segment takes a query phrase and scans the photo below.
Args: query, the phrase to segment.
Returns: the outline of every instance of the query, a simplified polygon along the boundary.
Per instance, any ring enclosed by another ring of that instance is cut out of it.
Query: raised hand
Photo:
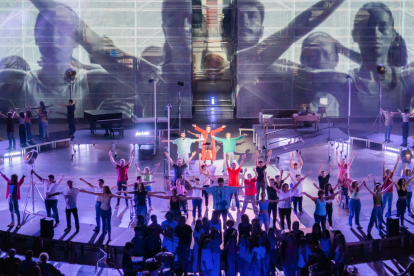
[[[110,149],[109,154],[109,156],[112,156],[112,151]]]
[[[245,153],[242,157],[242,160],[245,160],[246,156],[246,155]]]
[[[356,154],[355,150],[352,155],[355,156]]]
[[[195,150],[192,154],[192,158],[193,157],[196,155],[196,151]]]
[[[135,167],[138,168],[138,166],[139,165],[135,164]]]
[[[164,152],[167,157],[169,157],[169,156],[168,152]]]
[[[245,134],[244,133],[244,137],[247,137],[249,135]]]
[[[222,125],[223,130],[225,127],[226,129],[226,125]]]
[[[191,125],[195,128],[196,126],[196,124]]]
[[[82,178],[80,178],[81,181],[86,181]]]
[[[385,161],[384,161],[382,163],[385,167]]]

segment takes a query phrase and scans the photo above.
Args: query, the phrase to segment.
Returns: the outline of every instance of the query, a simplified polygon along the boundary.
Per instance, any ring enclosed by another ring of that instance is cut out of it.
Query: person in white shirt
[[[68,187],[59,192],[54,193],[47,196],[47,198],[50,198],[54,196],[58,196],[60,194],[64,196],[66,205],[66,212],[67,228],[63,231],[68,232],[71,230],[71,214],[72,212],[75,220],[76,233],[80,232],[79,231],[79,220],[77,206],[77,199],[78,193],[82,191],[77,187],[73,187],[73,181],[69,180],[68,179],[67,184]]]
[[[409,117],[413,116],[414,114],[414,113],[409,113],[409,109],[405,108],[404,111],[405,112],[402,112],[398,109],[397,108],[398,112],[401,112],[402,117],[403,121],[402,125],[403,135],[403,143],[399,146],[403,146],[403,147],[407,146],[407,142],[409,130]]]
[[[296,174],[295,176],[290,175],[291,181],[290,187],[293,188],[291,187],[295,186],[298,182],[299,184],[292,194],[293,196],[292,200],[293,200],[294,209],[294,213],[297,214],[298,208],[299,206],[299,214],[303,214],[302,204],[303,200],[303,183],[301,180],[301,176],[300,174]]]
[[[201,198],[199,199],[192,199],[192,202],[193,210],[192,212],[194,224],[196,220],[196,213],[198,208],[198,218],[201,219],[202,217],[202,206],[201,208],[202,202],[202,192],[203,191],[200,189],[204,187],[204,183],[208,183],[209,180],[210,182],[210,178],[206,178],[202,184],[197,176],[193,181],[183,175],[182,176],[188,183],[192,183],[191,185],[193,189],[192,190],[192,196],[196,198]]]
[[[97,225],[93,231],[95,232],[99,232],[100,231],[101,221],[101,209],[102,197],[98,195],[96,197],[95,212],[96,210],[96,225]],[[94,192],[97,193],[103,193],[104,180],[103,179],[99,179],[98,181],[98,185],[94,185],[88,182],[82,178],[79,179],[92,188],[94,188]],[[110,189],[112,190],[117,188],[117,186],[114,186]]]
[[[297,150],[296,154],[299,161],[299,163],[295,161],[292,161],[295,155],[293,151],[291,157],[289,164],[290,175],[292,176],[296,176],[297,174],[301,174],[301,170],[303,166],[303,161],[301,157],[301,156]]]
[[[50,197],[48,196],[58,192],[58,187],[63,179],[64,175],[62,175],[61,179],[56,182],[54,176],[55,175],[49,175],[47,180],[41,177],[33,170],[31,170],[31,174],[34,174],[44,185],[44,192],[45,206],[48,218],[49,217],[51,217],[51,210],[53,210],[54,217],[56,222],[55,226],[56,228],[59,224],[59,216],[57,206],[58,200],[58,196],[56,195]]]
[[[291,202],[290,198],[293,196],[293,192],[296,190],[299,185],[312,171],[311,170],[302,178],[289,190],[289,185],[286,183],[282,184],[282,188],[280,189],[275,186],[274,187],[279,196],[279,212],[281,229],[284,229],[284,220],[286,216],[287,225],[289,230],[291,229],[291,222],[290,218],[291,214]],[[282,201],[286,198],[288,198],[288,200]]]
[[[384,116],[385,120],[384,119],[385,129],[385,141],[383,142],[391,142],[390,138],[391,130],[392,132],[393,121],[393,117],[395,114],[399,114],[401,113],[400,111],[396,112],[391,112],[391,107],[388,106],[386,111],[384,111],[381,107],[381,112]]]

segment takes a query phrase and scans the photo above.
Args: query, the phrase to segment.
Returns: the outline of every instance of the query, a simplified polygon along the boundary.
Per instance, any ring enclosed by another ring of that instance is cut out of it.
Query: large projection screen
[[[328,115],[338,117],[348,117],[349,84],[346,76],[350,76],[351,96],[351,116],[360,117],[376,116],[379,112],[379,90],[380,78],[382,82],[382,109],[390,106],[392,110],[408,108],[413,111],[413,70],[411,66],[414,48],[412,43],[414,20],[413,11],[414,1],[355,1],[294,1],[238,0],[237,13],[238,17],[237,90],[237,117],[242,118],[255,118],[262,109],[299,109],[304,104],[309,104],[312,111],[318,112],[318,107],[326,106]],[[379,64],[384,64],[387,68],[387,73],[380,77],[375,68]]]
[[[77,101],[76,116],[82,118],[84,110],[96,109],[105,110],[123,110],[125,116],[154,117],[154,86],[147,80],[158,79],[157,92],[157,116],[165,116],[165,105],[172,104],[172,117],[178,116],[178,96],[180,91],[182,103],[182,117],[191,117],[191,2],[187,0],[163,0],[156,1],[142,0],[64,0],[5,0],[0,2],[0,108],[2,112],[18,107],[22,109],[27,106],[38,107],[40,101],[44,101],[45,105],[53,105],[53,111],[50,116],[56,118],[66,117],[66,109],[57,106],[58,103],[67,104],[69,97],[69,86],[63,80],[65,69],[74,68],[77,72],[76,81],[73,86],[72,100]],[[176,83],[180,81],[186,83],[181,89]]]

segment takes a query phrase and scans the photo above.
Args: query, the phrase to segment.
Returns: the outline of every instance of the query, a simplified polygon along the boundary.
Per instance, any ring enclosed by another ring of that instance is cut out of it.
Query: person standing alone
[[[58,104],[59,105],[67,108],[67,117],[69,129],[69,136],[71,136],[71,139],[74,139],[74,134],[76,130],[75,125],[75,113],[77,101],[76,100],[74,104],[72,99],[70,99],[68,105]]]

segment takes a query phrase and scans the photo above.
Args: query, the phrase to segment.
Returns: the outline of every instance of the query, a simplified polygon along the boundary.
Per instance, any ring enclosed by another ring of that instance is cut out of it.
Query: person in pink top
[[[343,190],[343,195],[345,195],[346,199],[346,208],[348,208],[349,197],[348,190],[348,189],[352,182],[352,179],[349,178],[348,173],[349,172],[345,172],[342,177],[342,179],[338,179],[338,184],[342,185],[341,186],[342,192]]]
[[[128,163],[126,163],[125,159],[120,159],[120,163],[119,164],[115,162],[112,155],[112,151],[109,151],[110,160],[113,165],[117,170],[117,185],[118,191],[122,191],[120,190],[126,191],[127,187],[122,185],[125,184],[126,186],[128,179],[128,171],[130,167],[132,164],[134,155],[134,151],[132,150],[130,155],[130,159]],[[119,208],[120,198],[117,199],[117,204],[115,208]],[[128,199],[126,198],[125,199],[127,208],[128,206]],[[125,198],[127,195],[125,192],[124,194]]]
[[[356,153],[357,152],[353,152],[352,156],[349,162],[350,163],[347,163],[346,158],[342,158],[341,163],[339,160],[339,155],[337,150],[336,152],[336,156],[338,167],[338,183],[343,177],[344,173],[348,173],[348,179],[349,177],[349,169],[355,157]]]
[[[398,158],[393,170],[392,172],[389,168],[385,169],[385,161],[383,161],[383,184],[382,189],[383,191],[387,190],[387,192],[382,195],[382,210],[383,212],[387,203],[388,203],[388,207],[387,212],[385,216],[387,218],[391,216],[391,210],[393,199],[393,187],[386,189],[391,185],[392,187],[393,183],[393,176],[397,168],[399,160],[400,160],[400,156],[398,156]]]
[[[7,178],[4,174],[0,172],[1,176],[6,180],[7,184],[6,196],[9,200],[9,208],[11,215],[12,222],[8,225],[8,227],[12,227],[16,224],[14,224],[14,217],[13,213],[16,213],[18,223],[16,227],[18,230],[21,226],[20,221],[20,214],[19,209],[18,200],[20,200],[20,187],[23,183],[25,178],[25,174],[21,177],[20,181],[18,181],[18,177],[15,173],[11,176],[11,180]]]

